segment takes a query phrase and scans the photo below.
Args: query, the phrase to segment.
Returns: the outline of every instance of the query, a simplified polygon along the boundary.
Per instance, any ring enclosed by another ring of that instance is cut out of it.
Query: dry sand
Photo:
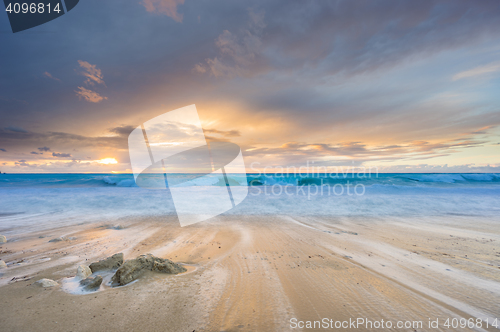
[[[450,219],[422,220],[418,219],[388,220],[277,216],[228,216],[182,228],[174,218],[129,220],[121,223],[125,228],[118,231],[99,224],[87,224],[19,235],[0,247],[0,258],[7,262],[8,268],[0,270],[0,331],[293,331],[290,320],[315,321],[325,318],[342,321],[364,317],[374,321],[423,321],[423,328],[391,328],[396,331],[495,330],[495,328],[469,329],[427,329],[428,318],[444,323],[447,318],[500,318],[500,224],[488,221],[457,216]],[[148,274],[133,284],[82,295],[68,294],[58,287],[44,289],[33,284],[37,279],[48,278],[61,282],[64,278],[74,276],[78,264],[87,264],[123,251],[126,260],[147,253],[186,264],[189,272],[178,275]],[[60,236],[77,237],[73,240],[54,242],[47,241]]]

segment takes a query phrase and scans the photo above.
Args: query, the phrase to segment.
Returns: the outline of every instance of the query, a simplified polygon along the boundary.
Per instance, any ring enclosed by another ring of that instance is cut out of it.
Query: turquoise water
[[[236,207],[223,214],[227,216],[239,216],[258,215],[323,216],[334,219],[345,218],[420,218],[430,222],[437,217],[479,217],[500,223],[500,174],[380,174],[364,178],[354,174],[319,174],[270,175],[248,174],[246,183],[250,184],[248,196]],[[89,222],[119,222],[128,218],[153,216],[175,218],[176,214],[169,190],[153,190],[137,187],[132,174],[0,174],[0,233],[9,235],[29,231]],[[240,174],[228,174],[229,181],[245,184],[245,177]],[[180,182],[198,177],[192,174],[176,174]],[[201,196],[206,189],[203,183],[198,181]]]
[[[447,188],[488,187],[495,187],[500,184],[500,174],[490,173],[448,173],[444,174],[400,173],[363,174],[349,173],[313,174],[300,173],[296,174],[248,174],[246,183],[252,186],[273,185],[277,184],[299,186],[306,185],[330,185],[350,183],[354,185],[361,184],[367,186],[382,185],[380,186],[425,187],[434,188],[438,187]],[[102,187],[116,186],[121,187],[136,187],[133,175],[129,174],[0,174],[0,187],[7,187],[11,188],[18,187],[59,187],[63,188]],[[190,180],[200,176],[196,174],[177,174],[172,176],[181,179]],[[241,180],[245,175],[237,174],[230,174],[236,179]],[[246,181],[237,181],[244,184]]]

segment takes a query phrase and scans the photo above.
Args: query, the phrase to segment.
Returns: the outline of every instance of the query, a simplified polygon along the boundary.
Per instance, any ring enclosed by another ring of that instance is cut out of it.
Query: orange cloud
[[[177,22],[182,22],[183,18],[183,15],[177,12],[177,6],[183,4],[185,0],[143,0],[142,4],[148,12],[154,12],[156,11],[172,18]]]
[[[86,100],[90,102],[97,103],[109,98],[102,96],[98,93],[91,90],[86,89],[83,87],[78,87],[79,91],[75,91],[77,95],[81,98],[83,97]]]
[[[104,84],[105,86],[103,79],[103,75],[100,69],[96,68],[96,65],[93,65],[88,62],[80,60],[78,60],[79,65],[86,71],[80,73],[84,76],[87,77],[86,84],[94,85],[95,83],[100,84]]]

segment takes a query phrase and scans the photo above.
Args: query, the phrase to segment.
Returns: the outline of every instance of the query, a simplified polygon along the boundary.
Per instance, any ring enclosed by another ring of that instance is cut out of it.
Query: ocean
[[[240,174],[227,174],[231,184],[249,185],[249,194],[241,204],[223,214],[226,215],[284,215],[321,216],[335,218],[419,218],[432,222],[433,218],[450,217],[454,218],[467,217],[487,218],[494,222],[499,221],[500,211],[500,174],[485,173],[479,174],[419,174],[383,173],[366,177],[350,174],[248,174],[246,179]],[[75,224],[98,222],[117,223],[127,218],[152,216],[156,217],[177,215],[168,190],[154,190],[141,188],[136,185],[132,174],[0,174],[0,234],[10,235]],[[197,178],[192,174],[175,174],[180,182]],[[213,183],[199,182],[200,192]]]

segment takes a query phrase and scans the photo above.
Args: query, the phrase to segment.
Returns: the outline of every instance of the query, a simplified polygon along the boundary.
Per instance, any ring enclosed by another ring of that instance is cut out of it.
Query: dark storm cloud
[[[414,56],[423,53],[435,52],[474,42],[474,38],[482,38],[484,34],[493,33],[500,26],[497,19],[500,9],[497,2],[493,1],[476,2],[464,1],[445,2],[441,1],[373,1],[353,1],[295,2],[280,8],[280,14],[276,20],[269,20],[266,42],[273,45],[275,52],[275,63],[279,66],[287,67],[308,64],[319,64],[322,60],[326,61],[318,67],[329,72],[360,72],[373,69],[383,65],[393,66],[410,55]]]
[[[250,75],[263,71],[300,71],[302,78],[317,77],[320,81],[325,74],[352,74],[375,70],[385,66],[393,67],[409,57],[413,58],[459,47],[473,43],[495,33],[500,25],[497,19],[500,9],[495,1],[474,2],[464,1],[445,2],[441,1],[319,1],[251,2],[249,16],[238,25],[222,31],[213,43],[218,54],[193,67],[195,71],[220,76],[246,73]]]
[[[116,134],[120,136],[124,136],[128,137],[128,136],[136,127],[131,126],[127,125],[122,125],[124,126],[121,126],[109,129],[109,131]]]
[[[51,154],[53,155],[51,156],[56,157],[63,158],[72,157],[71,154],[67,153],[57,153],[55,152]]]
[[[14,148],[19,148],[27,146],[32,146],[40,142],[44,142],[61,147],[69,147],[73,148],[86,147],[104,147],[127,148],[127,143],[126,138],[119,136],[97,136],[93,137],[62,132],[48,132],[44,133],[36,132],[13,132],[0,129],[0,138],[6,146],[11,146]],[[47,147],[42,147],[37,149],[42,152],[46,152],[51,151],[51,148]]]

